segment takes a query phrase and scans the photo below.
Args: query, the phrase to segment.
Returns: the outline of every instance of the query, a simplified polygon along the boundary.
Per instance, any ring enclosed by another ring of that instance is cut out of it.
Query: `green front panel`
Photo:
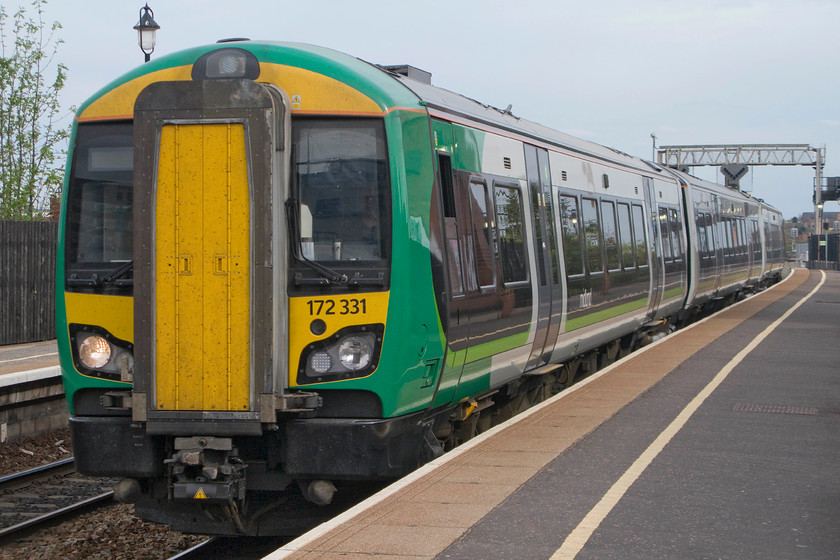
[[[434,175],[433,144],[428,116],[418,112],[394,111],[385,117],[391,175],[393,219],[392,260],[390,298],[381,356],[376,371],[368,377],[337,382],[307,385],[308,390],[331,389],[355,389],[375,392],[382,400],[383,416],[389,417],[425,409],[431,402],[442,366],[444,342],[435,299],[431,272],[430,239],[430,210]]]

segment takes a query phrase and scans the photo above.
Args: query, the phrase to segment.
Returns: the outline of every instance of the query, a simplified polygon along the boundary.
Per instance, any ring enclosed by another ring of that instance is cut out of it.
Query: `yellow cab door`
[[[157,408],[167,410],[209,410],[242,411],[250,409],[250,208],[248,165],[243,123],[211,122],[191,124],[166,124],[161,128],[157,187],[155,199],[155,250],[153,287],[155,296],[155,361]]]
[[[248,79],[237,80],[158,82],[146,88],[135,103],[135,391],[146,399],[147,420],[192,418],[190,414],[222,413],[231,420],[259,420],[259,395],[272,392],[275,383],[272,358],[284,350],[276,348],[285,315],[282,282],[271,262],[279,258],[276,247],[286,247],[279,221],[271,219],[272,208],[281,208],[285,190],[272,182],[276,142],[283,134],[277,130],[278,114],[284,110],[276,92]]]

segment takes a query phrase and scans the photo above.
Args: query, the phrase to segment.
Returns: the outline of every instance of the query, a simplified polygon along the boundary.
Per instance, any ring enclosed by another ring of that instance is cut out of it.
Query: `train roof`
[[[623,166],[638,169],[648,174],[670,177],[674,175],[655,164],[615,149],[575,137],[514,115],[509,110],[502,110],[440,87],[431,84],[431,74],[410,66],[380,66],[332,49],[304,43],[240,40],[232,40],[192,48],[159,57],[130,71],[102,88],[81,105],[76,114],[77,119],[84,117],[85,110],[93,103],[107,94],[132,82],[143,82],[146,76],[160,71],[162,77],[168,70],[180,67],[190,67],[203,55],[212,50],[231,48],[238,48],[251,52],[262,62],[302,68],[333,78],[359,91],[378,104],[383,112],[398,108],[427,110],[433,115],[437,114],[502,131],[561,149],[587,155]],[[693,184],[702,184],[717,190],[732,191],[725,187],[683,174]]]
[[[642,159],[613,148],[575,137],[540,124],[514,115],[509,109],[503,110],[440,87],[413,78],[399,73],[394,67],[382,67],[383,71],[389,72],[406,87],[416,94],[423,105],[430,109],[462,117],[527,137],[568,150],[591,155],[617,163],[646,170],[651,173],[660,172],[661,168]]]
[[[303,43],[237,40],[195,47],[159,57],[130,71],[107,85],[80,106],[76,117],[82,116],[89,105],[110,91],[145,75],[175,67],[190,66],[202,55],[212,50],[227,48],[240,48],[254,54],[260,61],[304,68],[332,77],[362,92],[379,104],[383,111],[399,107],[434,110],[499,129],[572,151],[584,153],[620,164],[656,172],[657,168],[623,152],[575,137],[513,115],[510,111],[504,111],[454,92],[424,82],[430,78],[430,74],[407,66],[401,68],[380,66],[332,49]],[[419,74],[420,80],[414,79]]]

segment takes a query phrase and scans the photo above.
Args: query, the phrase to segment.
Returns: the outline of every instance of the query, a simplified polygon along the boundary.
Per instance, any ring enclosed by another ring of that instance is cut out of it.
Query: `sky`
[[[304,42],[332,48],[378,64],[409,64],[431,72],[433,84],[503,109],[512,103],[514,115],[647,159],[652,159],[652,133],[658,146],[706,144],[804,144],[825,149],[824,176],[840,176],[840,0],[600,0],[591,3],[578,0],[456,0],[424,2],[348,0],[148,0],[160,29],[153,57],[231,37]],[[105,0],[53,0],[44,7],[46,21],[61,22],[59,58],[70,70],[61,98],[65,107],[77,105],[110,81],[144,62],[133,28],[145,1]],[[814,167],[754,167],[741,181],[742,187],[780,209],[787,219],[813,210]],[[724,182],[716,168],[693,168],[699,177]],[[8,13],[31,0],[3,0]],[[825,204],[826,212],[840,211],[837,201]]]

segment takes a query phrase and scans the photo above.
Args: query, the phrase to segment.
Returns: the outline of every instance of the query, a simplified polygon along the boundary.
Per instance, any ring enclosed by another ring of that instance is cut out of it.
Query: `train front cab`
[[[434,349],[429,348],[430,367],[416,357],[408,368],[400,344],[387,356],[382,352],[391,286],[391,167],[385,133],[386,119],[364,115],[358,118],[301,117],[291,126],[291,99],[282,88],[253,80],[260,64],[241,49],[213,50],[193,65],[160,71],[176,80],[136,79],[147,85],[137,97],[122,95],[120,107],[133,106],[133,119],[90,118],[77,126],[63,227],[67,233],[60,273],[59,319],[68,325],[59,335],[78,469],[85,474],[126,477],[116,490],[125,501],[136,501],[137,515],[196,532],[260,533],[257,524],[248,525],[246,512],[269,506],[285,488],[298,486],[309,501],[328,504],[336,488],[317,479],[378,479],[404,474],[442,451],[421,412],[395,411],[394,401],[412,389],[421,395],[436,373]],[[231,66],[247,73],[235,79],[208,79],[215,58],[238,52],[246,60]],[[195,507],[218,506],[213,520],[194,515]],[[384,381],[374,374],[409,370]],[[113,112],[110,104],[101,101],[95,110]],[[409,303],[402,307],[407,321],[413,308]],[[123,90],[140,90],[130,80]],[[410,279],[413,264],[400,273]]]

